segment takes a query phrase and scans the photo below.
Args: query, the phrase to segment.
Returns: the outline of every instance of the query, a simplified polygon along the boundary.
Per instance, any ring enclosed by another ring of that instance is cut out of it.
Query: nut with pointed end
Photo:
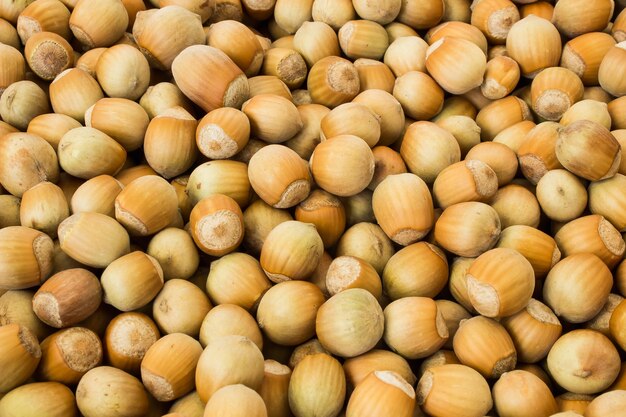
[[[150,241],[147,249],[147,253],[158,261],[163,270],[165,280],[176,278],[189,279],[196,271],[199,264],[199,258],[198,253],[191,236],[187,231],[179,229],[173,227],[169,227],[156,234]]]
[[[471,149],[467,154],[465,160],[478,160],[483,162],[489,166],[496,174],[498,186],[501,187],[512,181],[517,171],[518,167],[517,155],[512,149],[505,145],[497,142],[488,142],[478,144]]]
[[[435,81],[428,75],[422,72],[416,71],[410,71],[403,74],[396,79],[393,90],[393,95],[402,105],[407,116],[417,120],[429,120],[441,111],[444,101],[444,92]]]
[[[384,55],[384,62],[393,72],[396,77],[400,77],[409,72],[416,71],[425,72],[426,68],[425,66],[426,52],[428,48],[428,43],[419,36],[403,36],[391,42]],[[413,52],[407,55],[407,51]]]
[[[491,207],[495,209],[499,216],[502,228],[508,227],[512,225],[526,225],[537,228],[540,221],[540,206],[536,197],[531,191],[522,185],[511,183],[499,189],[490,202]]]
[[[405,128],[405,116],[400,102],[389,92],[381,90],[366,90],[357,95],[352,102],[364,104],[380,117],[380,128],[381,130],[380,139],[377,145],[389,146],[397,140],[403,135]]]
[[[542,177],[537,184],[536,193],[537,199],[543,212],[551,219],[555,221],[566,222],[571,221],[579,217],[583,212],[587,206],[588,196],[582,181],[576,176],[570,172],[564,169],[555,169],[547,172]]]
[[[196,119],[184,109],[180,107],[174,107],[164,111],[152,119],[146,129],[144,140],[144,154],[149,165],[158,173],[168,179],[178,176],[188,170],[194,163],[198,155],[195,138],[197,123]]]
[[[301,54],[309,67],[313,66],[319,60],[328,56],[339,56],[340,52],[338,39],[334,30],[326,23],[319,21],[304,22],[295,34],[293,41],[294,49]]]
[[[323,189],[335,195],[345,197],[354,195],[364,190],[370,182],[374,173],[375,163],[372,151],[364,140],[356,136],[350,135],[339,135],[322,142],[316,147],[310,160],[311,172],[316,183]]]
[[[345,103],[330,111],[320,122],[320,134],[323,139],[329,139],[341,135],[352,135],[357,136],[364,140],[370,147],[374,147],[380,139],[380,126],[379,117],[365,105],[357,103]]]
[[[473,117],[462,114],[453,114],[439,113],[444,116],[440,118],[435,117],[433,120],[440,127],[449,132],[454,136],[458,143],[461,151],[461,157],[464,158],[468,151],[480,143],[480,134],[481,130],[473,118],[475,116],[475,111]],[[461,98],[457,96],[456,98]]]
[[[81,124],[76,120],[64,114],[50,113],[40,115],[32,119],[29,124],[27,130],[28,133],[39,136],[45,140],[56,150],[57,150],[61,137],[70,130],[77,127],[81,127]]]
[[[389,43],[388,35],[383,26],[371,20],[352,20],[344,24],[338,31],[338,37],[341,48],[345,55],[352,59],[364,58],[375,59],[381,59],[385,53]]]
[[[553,379],[563,388],[576,394],[593,394],[601,392],[610,386],[616,378],[620,370],[620,358],[617,350],[611,341],[607,337],[596,331],[584,329],[578,329],[569,332],[560,337],[552,347],[547,358],[547,367]]]
[[[505,144],[515,152],[517,152],[525,139],[525,135],[533,128],[537,125],[532,120],[523,120],[512,125],[504,129],[493,138],[494,142]]]
[[[12,47],[18,49],[21,47],[19,34],[15,26],[3,18],[0,21],[0,41],[4,44]]]
[[[476,117],[476,123],[481,129],[481,137],[483,141],[494,140],[499,133],[516,124],[528,120],[532,120],[532,115],[525,101],[515,96],[509,96],[502,99],[496,100],[481,108]]]
[[[75,60],[75,67],[87,73],[94,78],[96,77],[96,69],[99,58],[102,54],[107,48],[103,47],[91,49],[87,51]]]

